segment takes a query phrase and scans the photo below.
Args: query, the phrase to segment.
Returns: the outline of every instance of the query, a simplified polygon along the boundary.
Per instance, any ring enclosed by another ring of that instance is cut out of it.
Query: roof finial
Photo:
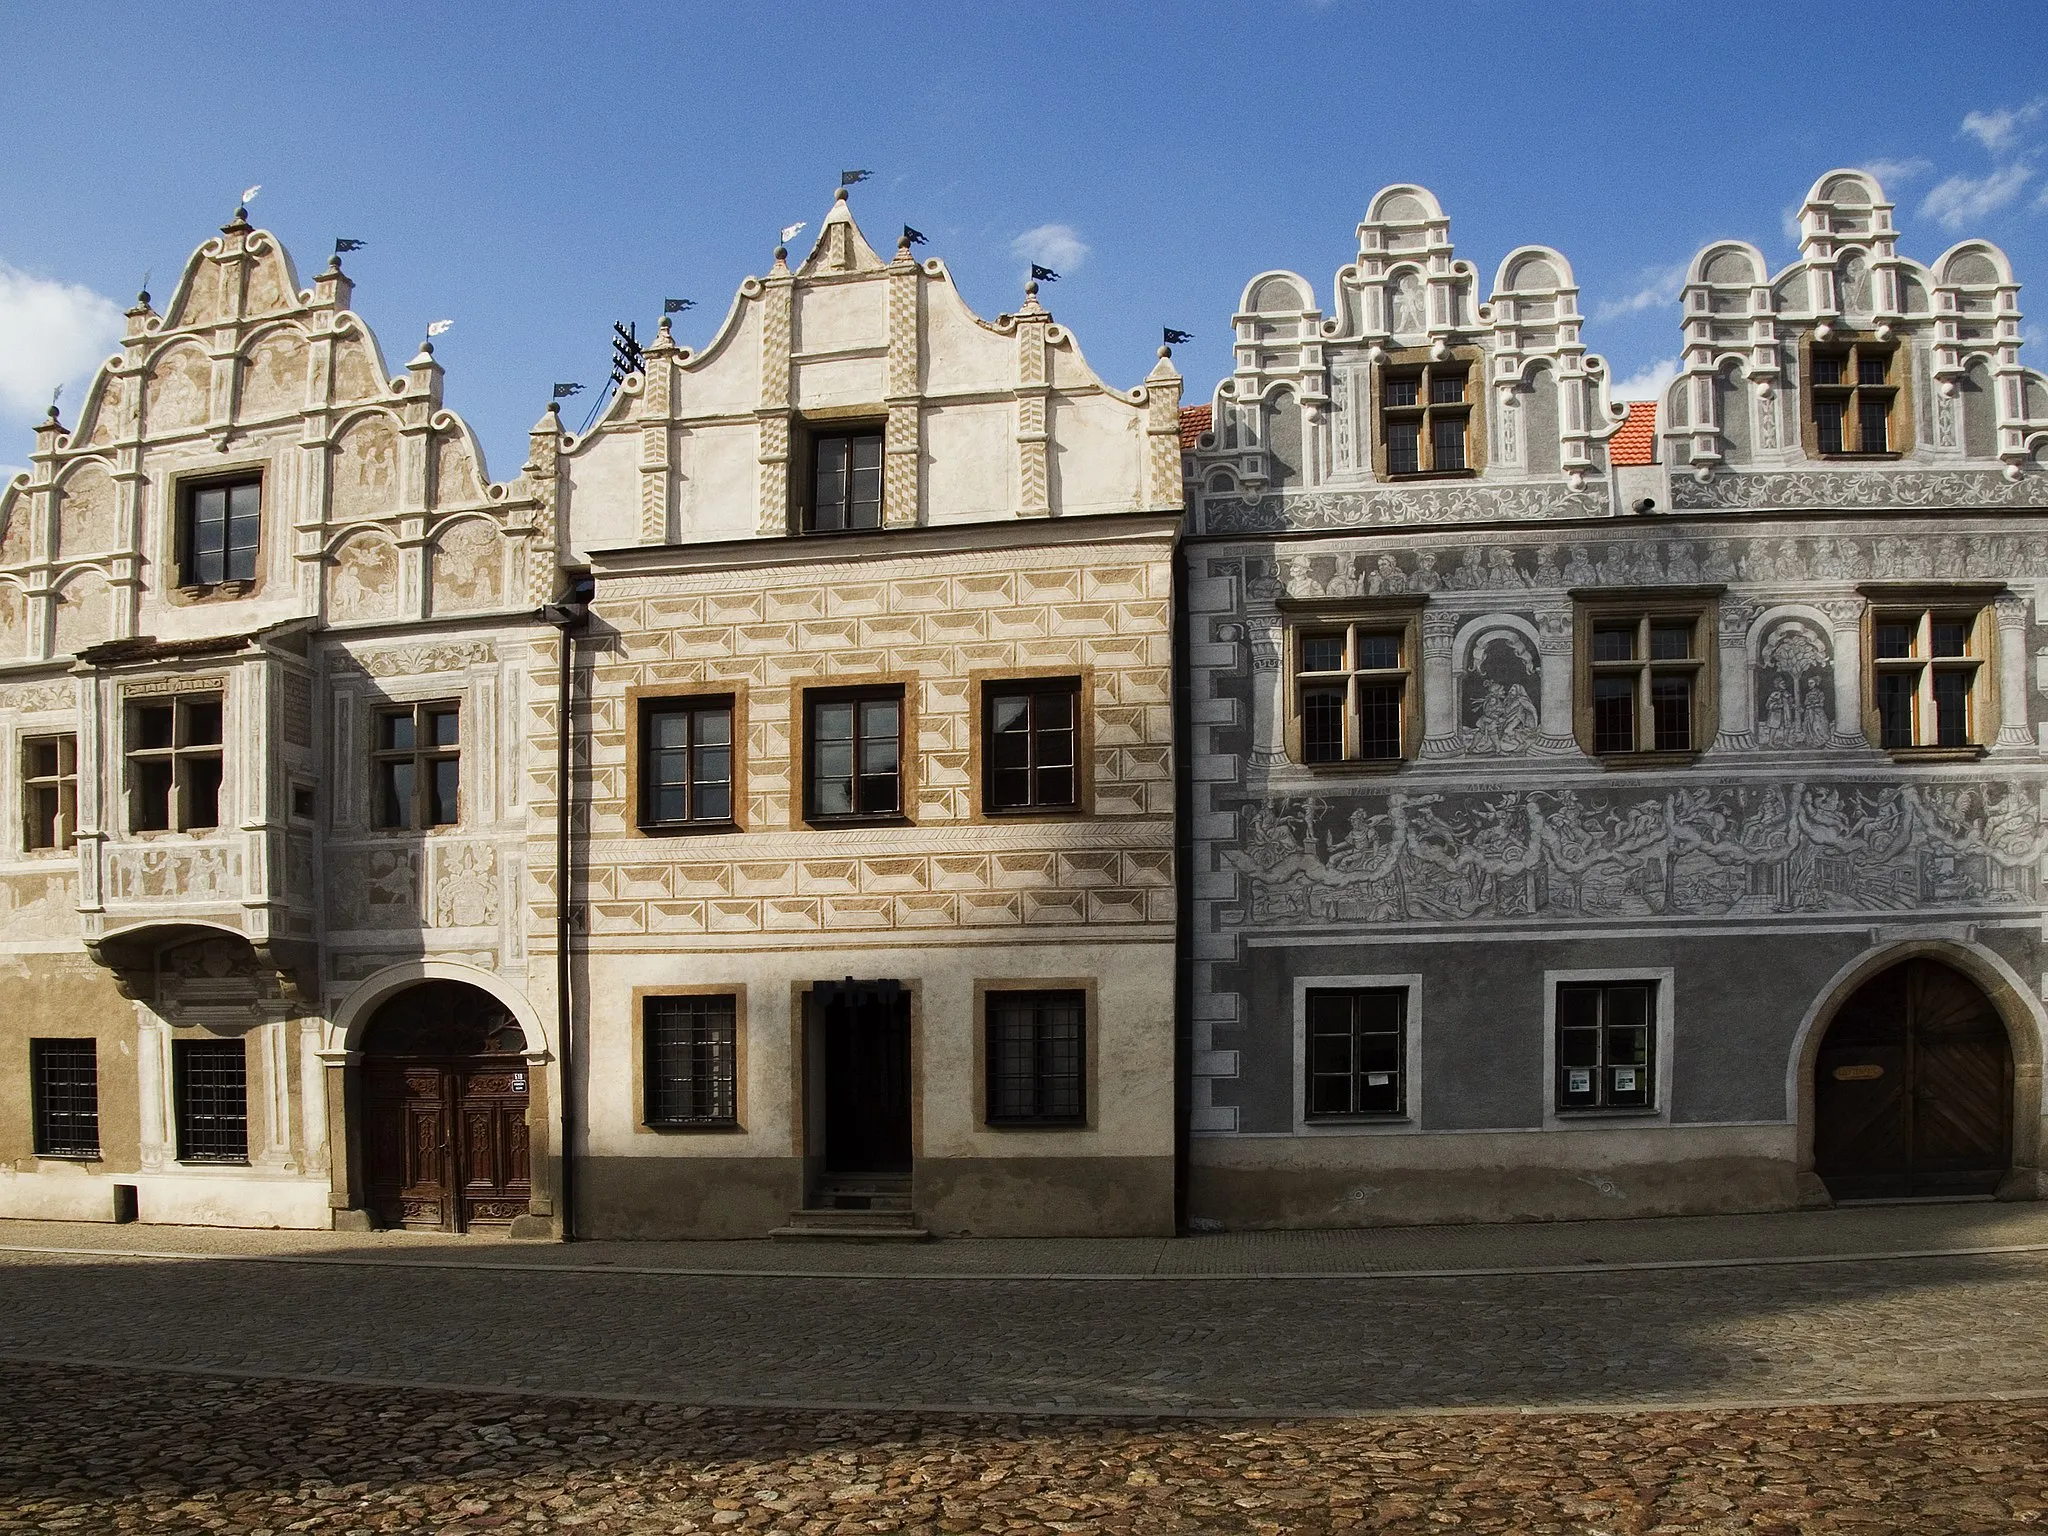
[[[1035,301],[1039,290],[1039,284],[1034,280],[1026,282],[1025,289],[1025,295],[1028,301]]]
[[[835,202],[840,203],[844,203],[848,201],[848,189],[843,185],[835,190]]]

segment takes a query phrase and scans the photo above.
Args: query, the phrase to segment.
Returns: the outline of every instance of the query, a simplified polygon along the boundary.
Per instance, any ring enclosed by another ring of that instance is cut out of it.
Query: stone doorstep
[[[769,1237],[776,1240],[847,1242],[927,1241],[931,1234],[919,1223],[905,1196],[902,1205],[821,1206],[790,1211],[788,1225],[772,1230]],[[840,1191],[839,1198],[859,1198]]]

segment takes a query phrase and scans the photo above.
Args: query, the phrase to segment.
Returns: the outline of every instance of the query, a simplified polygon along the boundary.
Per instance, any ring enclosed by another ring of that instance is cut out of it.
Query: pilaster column
[[[1243,626],[1249,655],[1252,686],[1250,763],[1253,767],[1269,768],[1285,762],[1285,701],[1282,675],[1283,639],[1278,617],[1270,615],[1248,616]]]
[[[1714,751],[1740,751],[1752,748],[1754,719],[1753,676],[1747,651],[1748,633],[1759,609],[1749,602],[1724,600],[1719,609],[1717,622],[1719,722]]]
[[[2029,726],[2026,671],[2027,599],[2010,591],[1995,600],[1995,608],[1998,631],[1998,681],[2002,720],[1996,744],[2000,749],[2025,748],[2035,745]]]
[[[1862,747],[1870,745],[1864,729],[1862,689],[1862,616],[1865,602],[1859,598],[1834,599],[1820,605],[1830,620],[1835,711],[1832,745]]]
[[[1573,724],[1573,615],[1569,606],[1537,612],[1536,618],[1539,631],[1540,679],[1539,728],[1545,749],[1560,751],[1576,746],[1576,735]]]
[[[161,1171],[175,1160],[176,1149],[172,1139],[173,1117],[169,1030],[146,1004],[134,1004],[137,1021],[137,1054],[140,1166],[145,1171]]]
[[[298,1058],[301,1122],[300,1130],[303,1164],[311,1172],[325,1172],[330,1168],[328,1084],[321,1056],[321,1045],[326,1026],[322,1019],[307,1017],[298,1022]]]
[[[1454,636],[1460,615],[1426,609],[1421,616],[1421,682],[1424,706],[1424,738],[1420,755],[1427,757],[1450,755],[1457,751],[1458,709],[1456,682],[1451,663]]]

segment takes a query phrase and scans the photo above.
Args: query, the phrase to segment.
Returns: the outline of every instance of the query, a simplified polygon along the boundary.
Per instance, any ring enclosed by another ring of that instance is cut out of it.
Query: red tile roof
[[[1649,465],[1656,462],[1656,440],[1657,404],[1653,401],[1629,401],[1627,418],[1609,441],[1610,462],[1617,466],[1634,466]],[[1185,436],[1185,411],[1183,417],[1183,432]]]
[[[1180,445],[1184,451],[1192,451],[1197,445],[1197,439],[1212,429],[1212,407],[1207,405],[1181,407],[1179,414]]]

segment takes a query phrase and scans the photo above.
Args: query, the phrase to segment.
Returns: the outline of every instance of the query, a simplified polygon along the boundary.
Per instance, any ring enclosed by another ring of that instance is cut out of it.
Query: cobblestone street
[[[1,1530],[375,1531],[582,1528],[594,1531],[1425,1531],[2012,1531],[2048,1510],[2048,1269],[2032,1212],[1963,1215],[1785,1219],[1805,1258],[1790,1265],[1711,1256],[1758,1240],[1753,1223],[1461,1231],[1441,1240],[1494,1266],[1470,1273],[1261,1274],[1286,1247],[1240,1244],[1236,1270],[1195,1239],[1181,1256],[1210,1272],[1033,1279],[886,1271],[901,1255],[839,1250],[834,1274],[709,1273],[679,1249],[318,1242],[307,1236],[14,1226],[0,1235]],[[936,1244],[917,1262],[959,1269],[997,1260]],[[1053,1245],[1013,1245],[1006,1262],[1060,1267]],[[1627,1263],[1550,1261],[1593,1241]],[[1417,1233],[1402,1252],[1419,1264],[1443,1255]]]

